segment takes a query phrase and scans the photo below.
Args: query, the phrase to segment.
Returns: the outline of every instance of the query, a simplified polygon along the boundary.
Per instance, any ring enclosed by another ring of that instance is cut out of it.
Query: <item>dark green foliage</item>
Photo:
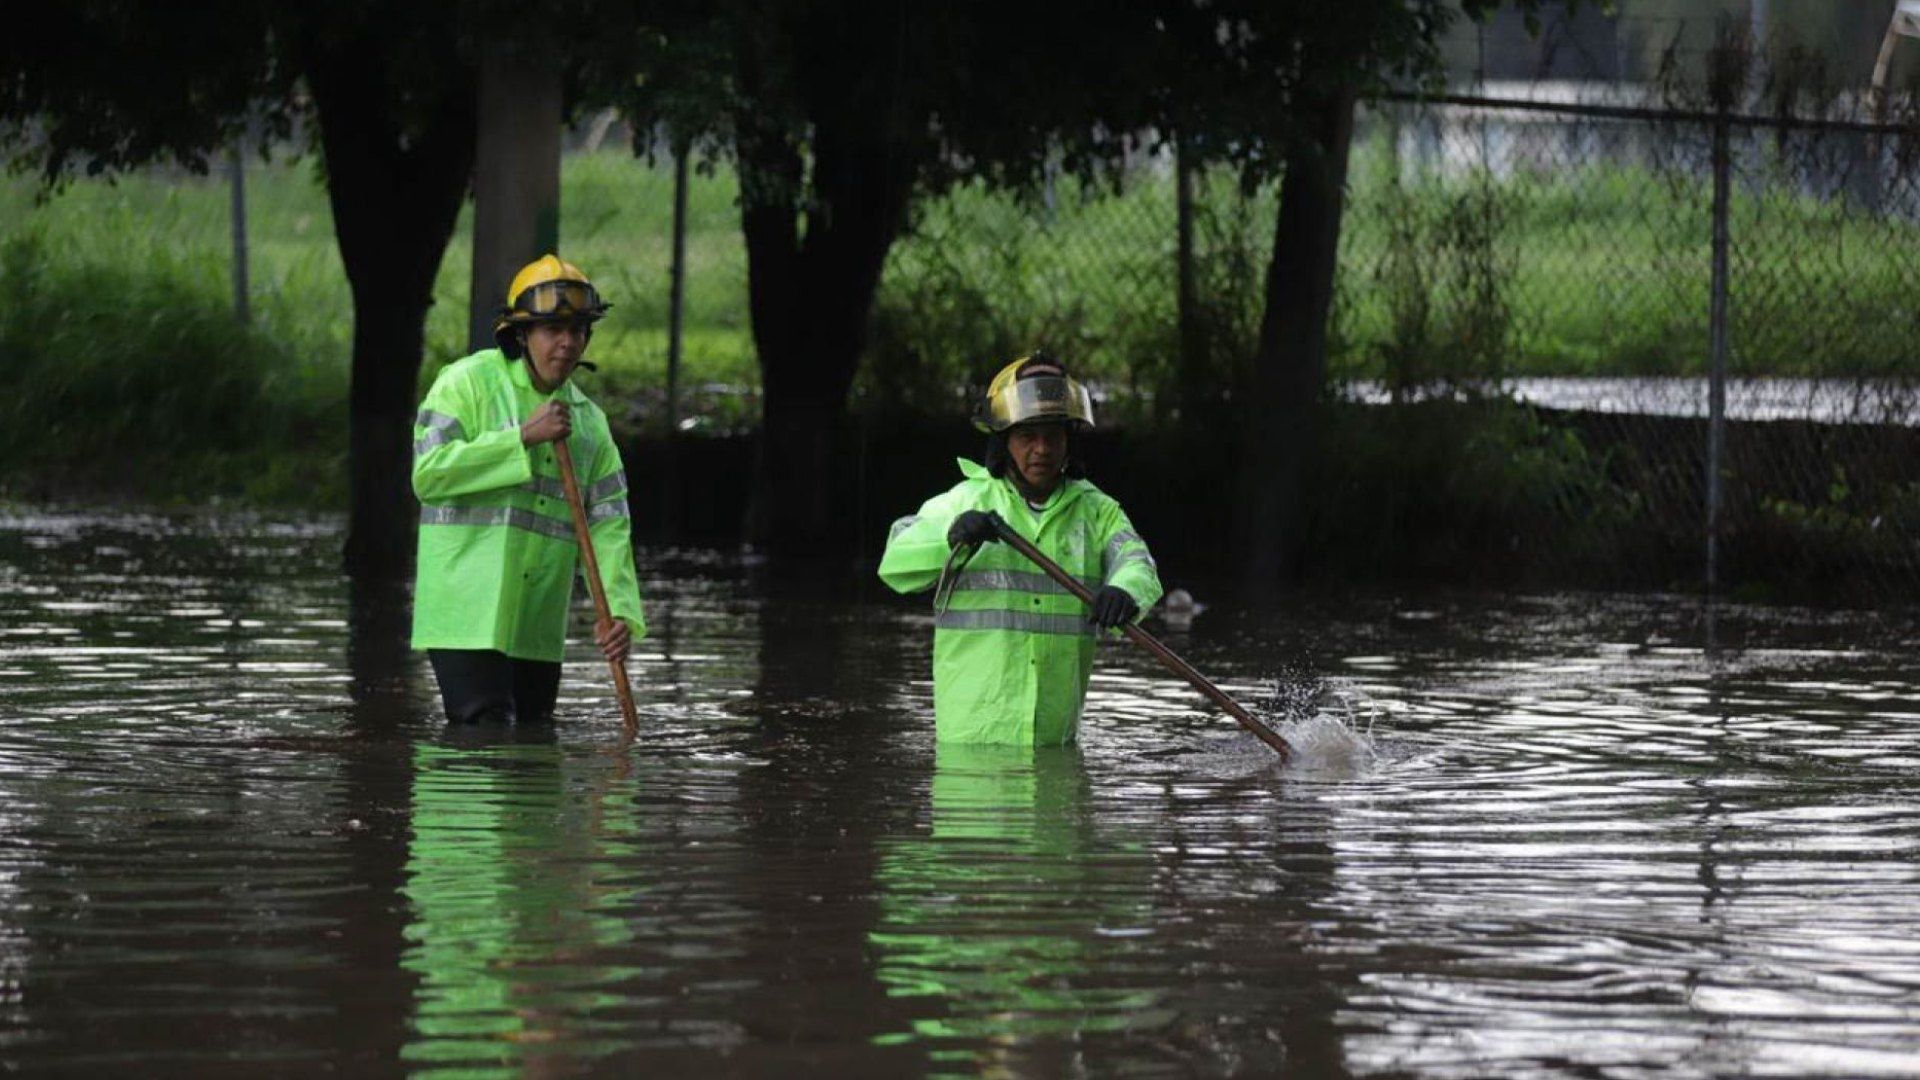
[[[285,136],[290,113],[285,104],[293,83],[291,72],[269,48],[270,7],[245,0],[182,4],[96,0],[88,2],[13,5],[0,51],[0,143],[9,144],[16,164],[37,169],[51,182],[73,171],[96,175],[166,160],[203,173],[212,154],[237,140],[252,124],[265,125],[264,134]]]
[[[1639,494],[1617,474],[1609,453],[1592,449],[1577,430],[1548,422],[1534,409],[1503,400],[1471,399],[1386,406],[1337,405],[1326,409],[1320,453],[1324,465],[1308,494],[1317,572],[1342,575],[1522,580],[1532,573],[1543,578],[1603,580],[1617,574],[1642,508]]]
[[[16,391],[0,399],[0,471],[16,491],[55,496],[112,492],[202,500],[223,495],[336,507],[343,487],[344,371],[336,364],[306,362],[279,336],[235,325],[223,268],[181,261],[171,265],[126,267],[54,257],[40,235],[28,230],[0,244],[0,287],[12,300],[0,308],[0,355],[6,355]]]

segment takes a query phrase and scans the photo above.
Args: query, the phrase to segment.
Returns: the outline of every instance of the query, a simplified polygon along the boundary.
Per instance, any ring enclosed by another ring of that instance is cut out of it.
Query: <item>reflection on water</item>
[[[916,1037],[972,1048],[971,1058],[948,1049],[938,1059],[1009,1068],[1039,1047],[1045,1056],[1024,1065],[1032,1069],[1075,1042],[1117,1032],[1151,1032],[1169,1021],[1152,979],[1136,981],[1132,942],[1151,934],[1152,855],[1124,841],[1102,843],[1088,805],[1090,783],[1078,747],[1024,751],[1008,747],[940,745],[935,752],[927,835],[893,838],[884,844],[879,867],[880,917],[870,939],[879,954],[876,976],[894,997],[919,999],[909,1031],[881,1035],[883,1045]]]
[[[634,930],[614,911],[627,886],[605,871],[600,861],[633,854],[633,819],[606,806],[611,794],[596,787],[581,761],[605,774],[605,765],[584,758],[569,762],[557,744],[514,742],[487,749],[422,745],[415,749],[413,824],[404,894],[412,914],[401,965],[418,977],[412,1019],[414,1038],[401,1055],[408,1063],[473,1066],[511,1062],[521,1053],[599,1054],[621,1034],[591,1020],[595,1006],[619,1001],[598,989],[627,975],[617,966],[573,962],[630,941]]]
[[[1689,601],[1658,597],[1353,596],[1256,613],[1220,601],[1168,642],[1242,701],[1268,701],[1294,734],[1371,716],[1372,755],[1291,771],[1143,656],[1110,648],[1093,678],[1083,747],[1029,754],[932,745],[924,609],[755,578],[734,559],[693,552],[643,552],[653,634],[635,660],[645,734],[626,754],[603,668],[577,643],[551,730],[450,729],[439,719],[430,674],[405,647],[405,592],[350,593],[334,575],[338,530],[328,521],[66,515],[0,515],[0,1068],[56,1072],[390,1072],[448,1067],[469,1074],[674,1073],[1509,1075],[1920,1074],[1920,810],[1915,621],[1894,614],[1726,609],[1709,625]]]

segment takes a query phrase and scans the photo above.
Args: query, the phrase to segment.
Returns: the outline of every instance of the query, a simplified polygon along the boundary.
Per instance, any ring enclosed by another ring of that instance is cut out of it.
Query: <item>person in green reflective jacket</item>
[[[993,378],[976,424],[989,433],[985,465],[959,460],[962,482],[893,524],[878,573],[884,582],[903,594],[943,584],[935,623],[934,666],[936,735],[942,741],[1043,746],[1074,742],[1099,632],[1139,618],[1163,593],[1153,558],[1116,500],[1083,479],[1068,477],[1072,435],[1093,426],[1090,397],[1057,360],[1037,353],[1010,363]],[[1094,591],[1092,610],[995,537],[997,517]]]
[[[622,663],[645,628],[632,553],[626,477],[604,414],[570,379],[590,340],[592,325],[609,307],[578,268],[548,254],[517,273],[495,326],[496,348],[474,353],[441,371],[415,419],[412,482],[421,505],[412,645],[428,651],[448,716],[455,721],[548,720],[554,709],[578,550],[552,443],[568,440],[613,620],[595,627],[595,640],[608,660]]]

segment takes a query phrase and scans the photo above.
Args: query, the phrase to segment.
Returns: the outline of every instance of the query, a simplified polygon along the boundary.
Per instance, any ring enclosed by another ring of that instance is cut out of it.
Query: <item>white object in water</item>
[[[1198,603],[1185,588],[1175,588],[1165,595],[1159,607],[1160,617],[1170,629],[1184,631],[1190,628],[1195,617],[1206,609],[1206,605]]]

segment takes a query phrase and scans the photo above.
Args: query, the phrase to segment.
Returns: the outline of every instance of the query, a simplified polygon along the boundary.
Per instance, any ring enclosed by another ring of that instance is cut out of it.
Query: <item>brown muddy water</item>
[[[1102,651],[1081,748],[1029,754],[935,747],[931,735],[926,604],[768,584],[731,556],[649,550],[641,567],[654,628],[634,667],[645,731],[625,752],[602,668],[576,645],[552,730],[449,730],[438,717],[427,665],[403,648],[404,610],[390,597],[352,596],[332,570],[340,537],[331,521],[0,512],[0,1065],[10,1071],[140,1075],[401,1074],[919,1075],[1863,1076],[1920,1074],[1920,631],[1893,614],[1722,607],[1709,622],[1687,597],[1372,593],[1242,611],[1221,600],[1168,642],[1237,695],[1263,699],[1302,737],[1341,721],[1372,727],[1373,757],[1323,742],[1310,767],[1287,769],[1124,642]]]

